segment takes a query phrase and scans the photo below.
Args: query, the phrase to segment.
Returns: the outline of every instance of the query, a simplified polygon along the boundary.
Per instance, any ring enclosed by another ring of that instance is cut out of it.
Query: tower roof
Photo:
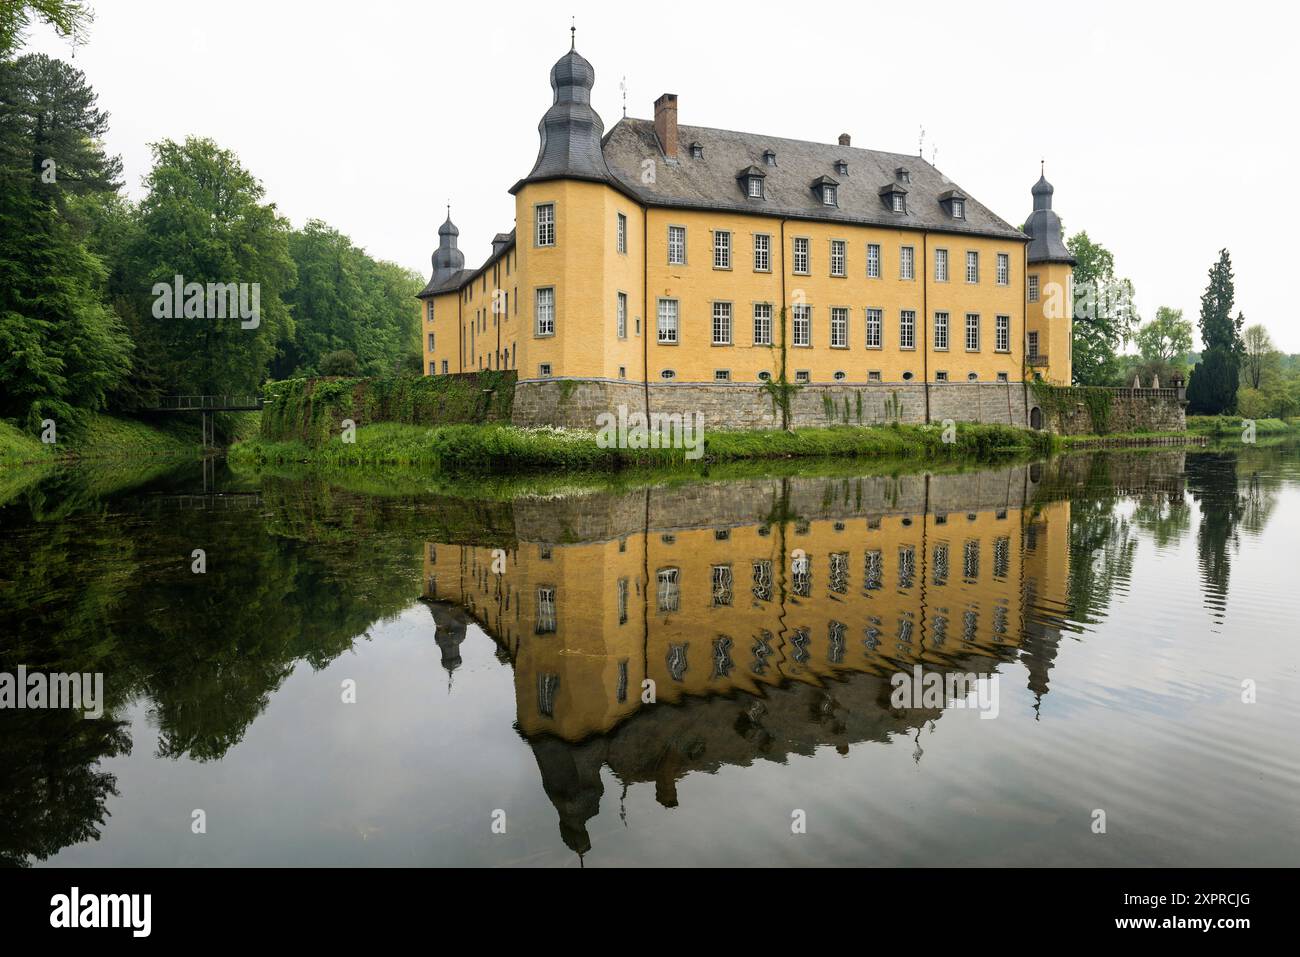
[[[550,81],[553,91],[553,103],[539,123],[540,149],[533,169],[512,191],[516,190],[526,182],[562,178],[608,181],[610,176],[602,150],[603,122],[591,105],[591,93],[595,80],[594,67],[572,48],[556,62],[550,72]]]
[[[1074,265],[1076,261],[1063,240],[1060,218],[1052,209],[1054,189],[1046,179],[1044,174],[1040,173],[1040,178],[1032,188],[1033,210],[1025,226],[1025,231],[1030,240],[1027,250],[1027,261],[1032,264],[1057,262]]]

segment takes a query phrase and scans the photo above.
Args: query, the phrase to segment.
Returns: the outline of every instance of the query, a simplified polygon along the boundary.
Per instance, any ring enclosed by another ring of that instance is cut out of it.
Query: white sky
[[[833,143],[840,132],[851,132],[855,146],[914,153],[924,126],[926,159],[937,145],[937,166],[1012,224],[1025,221],[1042,157],[1068,233],[1083,229],[1114,252],[1119,273],[1134,280],[1144,321],[1161,305],[1179,307],[1194,322],[1209,268],[1222,246],[1232,251],[1239,309],[1269,328],[1280,348],[1300,353],[1300,321],[1285,299],[1297,266],[1269,260],[1270,251],[1294,255],[1292,215],[1297,129],[1292,98],[1300,88],[1294,40],[1298,17],[1291,4],[1027,3],[821,4],[767,3],[473,2],[224,0],[92,0],[97,20],[75,58],[112,118],[108,149],[123,156],[129,192],[139,199],[151,141],[202,134],[235,151],[294,225],[320,217],[373,254],[427,273],[448,198],[470,267],[487,258],[492,234],[513,227],[512,184],[531,169],[538,148],[537,123],[550,103],[549,68],[568,49],[570,14],[577,17],[578,49],[597,69],[594,104],[609,129],[621,115],[620,79],[627,76],[629,116],[649,117],[660,92],[679,94],[679,122]],[[70,58],[70,47],[42,26],[32,31],[25,49]],[[1079,53],[1066,69],[1064,52]]]

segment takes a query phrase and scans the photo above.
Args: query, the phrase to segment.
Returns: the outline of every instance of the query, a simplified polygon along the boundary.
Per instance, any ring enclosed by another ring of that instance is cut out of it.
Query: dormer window
[[[957,189],[950,189],[940,194],[939,198],[941,205],[952,219],[965,219],[965,204],[967,197]]]
[[[835,170],[838,176],[848,176],[848,165],[846,161],[842,160],[837,160],[835,164]]]
[[[827,176],[821,176],[812,183],[812,190],[824,206],[834,207],[838,205],[838,185],[837,181]]]
[[[752,199],[764,199],[764,182],[765,174],[761,168],[752,165],[738,172],[737,178],[746,196]]]
[[[911,184],[910,171],[906,168],[900,167],[895,170],[897,182],[904,184]]]
[[[769,167],[774,167],[777,165],[775,152],[771,150],[766,150],[763,155],[765,165]]]
[[[882,201],[889,210],[895,213],[903,214],[907,212],[906,199],[907,190],[897,183],[891,183],[881,188],[880,193]]]
[[[702,159],[704,151],[702,145],[698,142],[693,142],[690,147],[692,158],[698,159]]]

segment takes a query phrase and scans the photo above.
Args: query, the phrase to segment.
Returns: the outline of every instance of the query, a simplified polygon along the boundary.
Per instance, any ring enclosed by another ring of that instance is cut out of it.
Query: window
[[[686,228],[681,226],[668,226],[668,264],[686,264]]]
[[[537,617],[535,633],[539,635],[555,633],[556,629],[555,587],[551,586],[539,586],[537,590]]]
[[[627,250],[627,218],[624,214],[618,213],[616,219],[616,244],[617,252],[621,254],[626,254]]]
[[[427,338],[427,343],[428,347],[427,351],[435,351],[435,333],[428,333]]]
[[[665,380],[670,380],[674,378],[676,374],[674,370],[670,369],[665,369],[661,371],[661,378]]]
[[[948,373],[945,371],[936,371],[935,376],[936,382],[944,382],[948,381]]]
[[[1009,258],[1008,254],[1002,253],[998,253],[996,259],[996,281],[998,285],[1009,285],[1010,278],[1009,275],[1010,271]]]
[[[848,165],[846,161],[840,160],[836,162],[835,167],[837,174],[847,176],[848,174]]]
[[[555,246],[555,209],[554,204],[541,204],[535,207],[536,225],[536,245],[540,247]]]
[[[680,603],[679,579],[679,570],[674,567],[657,570],[657,598],[658,612],[663,613],[678,612]]]
[[[997,315],[995,318],[995,350],[999,352],[1008,352],[1010,339],[1009,331],[1010,321],[1010,317],[1006,315]]]
[[[714,607],[733,605],[733,580],[732,567],[728,565],[712,565],[712,603]]]
[[[891,208],[893,212],[902,213],[905,211],[905,198],[904,194],[897,192],[891,193]]]
[[[914,279],[914,247],[910,246],[904,246],[900,248],[900,279],[906,280],[910,280]]]
[[[552,373],[552,368],[550,363],[543,363],[539,365],[539,376],[544,378],[546,377],[550,377]]]
[[[1032,274],[1027,277],[1028,302],[1039,302],[1039,276],[1036,274]]]
[[[881,348],[882,340],[883,310],[876,308],[866,308],[866,347],[876,349]]]
[[[757,346],[772,346],[772,305],[768,303],[756,303],[753,307],[753,343]]]
[[[964,200],[954,198],[951,203],[952,214],[953,218],[958,219],[964,218]]]
[[[712,344],[717,345],[730,345],[732,341],[732,304],[728,302],[714,302],[712,318]]]
[[[880,248],[879,244],[868,244],[867,249],[867,278],[880,278],[881,273],[880,268]]]
[[[872,370],[868,372],[868,382],[881,382],[881,372],[877,370]]]
[[[774,167],[777,165],[776,160],[776,154],[770,150],[764,151],[764,156],[765,166]]]
[[[846,245],[844,240],[831,240],[830,249],[830,275],[836,277],[844,277],[846,273]]]
[[[427,301],[427,322],[433,322],[434,320],[435,308],[432,300]]]
[[[809,255],[809,239],[802,237],[795,237],[793,241],[793,263],[792,268],[794,274],[808,275],[810,266]]]
[[[747,178],[748,186],[748,196],[752,198],[763,198],[763,178],[759,176],[751,176]]]
[[[1005,383],[1009,381],[1009,374],[1006,372],[997,372],[997,381]]]
[[[714,373],[714,377],[715,381],[724,382],[731,380],[731,375],[729,370],[717,369]]]
[[[849,310],[845,307],[832,307],[830,313],[830,344],[832,348],[848,348],[848,324]]]
[[[979,283],[979,256],[978,252],[972,251],[968,251],[966,255],[966,281],[969,283]]]
[[[703,148],[701,144],[697,143],[692,143],[691,148],[692,157],[698,159],[703,159]]]
[[[436,362],[430,361],[428,365],[428,374],[432,375],[436,374]]]
[[[909,349],[915,349],[915,310],[901,310],[900,315],[900,348]]]
[[[810,383],[810,372],[807,370],[796,371],[796,383]]]
[[[836,381],[842,381],[846,378],[846,374],[843,370],[834,372],[833,377]]]
[[[806,347],[811,346],[811,307],[805,304],[795,304],[792,310],[792,345],[798,347]]]
[[[822,196],[823,204],[827,206],[837,206],[837,187],[833,185],[827,184],[822,187]]]
[[[627,339],[627,310],[628,298],[626,293],[619,292],[617,295],[616,310],[616,334],[619,339]]]
[[[966,315],[965,338],[965,345],[966,351],[978,351],[980,346],[979,314],[969,313]]]
[[[905,371],[902,375],[903,381],[910,381],[914,378],[914,374],[910,371]]]
[[[937,282],[945,282],[949,281],[948,251],[945,249],[935,249],[935,270],[934,277]]]
[[[754,270],[758,272],[769,272],[771,268],[770,252],[771,236],[767,234],[754,234]]]
[[[443,374],[447,374],[449,370],[449,361],[444,359],[441,363],[441,370]]]
[[[544,287],[536,290],[535,316],[535,336],[552,336],[555,332],[555,291],[553,287]]]
[[[767,371],[760,371],[758,374],[758,380],[762,382],[769,382],[771,379],[771,373]]]
[[[721,269],[731,269],[731,232],[717,229],[714,233],[714,268]]]
[[[1039,336],[1037,332],[1030,332],[1027,334],[1028,346],[1028,357],[1034,359],[1039,357],[1038,345],[1039,341]]]
[[[674,299],[658,299],[658,342],[662,344],[676,344],[679,340],[679,302]]]
[[[978,380],[978,373],[973,371],[968,374],[968,380],[973,382]]]
[[[936,312],[934,318],[934,349],[938,351],[946,351],[949,347],[949,314],[946,312]]]
[[[619,366],[618,372],[618,376],[621,380],[626,378],[626,366]]]

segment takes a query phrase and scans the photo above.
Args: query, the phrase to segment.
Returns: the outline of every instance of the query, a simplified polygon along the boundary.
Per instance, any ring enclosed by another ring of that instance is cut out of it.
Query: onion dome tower
[[[571,49],[555,63],[550,72],[550,81],[554,95],[553,103],[539,123],[540,147],[535,165],[523,182],[562,178],[572,178],[605,182],[611,178],[602,150],[603,122],[591,105],[591,91],[594,85],[595,73],[591,63],[577,53],[571,37]]]

